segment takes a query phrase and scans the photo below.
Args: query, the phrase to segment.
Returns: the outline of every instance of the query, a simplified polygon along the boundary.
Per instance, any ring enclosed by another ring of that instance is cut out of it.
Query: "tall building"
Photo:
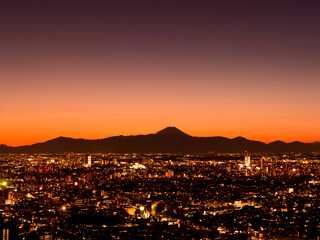
[[[91,167],[92,163],[92,156],[90,155],[86,155],[85,158],[85,166],[87,167]]]
[[[251,161],[250,156],[247,152],[246,150],[245,155],[245,165],[246,167],[250,167],[250,159]]]
[[[9,236],[10,230],[8,229],[2,229],[2,239],[5,240],[9,240]]]
[[[260,165],[261,171],[264,171],[265,167],[265,158],[263,157],[261,157],[261,167]]]

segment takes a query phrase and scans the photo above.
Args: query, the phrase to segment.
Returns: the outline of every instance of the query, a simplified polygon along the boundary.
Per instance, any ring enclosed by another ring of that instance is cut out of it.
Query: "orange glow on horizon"
[[[0,47],[1,56],[0,63],[0,144],[17,146],[42,142],[61,136],[76,138],[94,139],[120,135],[151,134],[169,126],[175,126],[190,135],[203,137],[218,136],[233,138],[240,136],[253,140],[268,142],[279,140],[286,142],[298,141],[307,142],[320,141],[320,104],[319,31],[315,31],[320,14],[312,4],[290,4],[277,2],[276,7],[273,2],[248,6],[236,0],[234,6],[226,1],[209,1],[203,4],[197,2],[185,4],[147,1],[148,4],[127,4],[105,1],[85,3],[69,3],[56,1],[40,4],[27,1],[22,4],[15,4],[11,1],[4,1],[1,19],[3,30]]]
[[[39,131],[31,128],[27,131],[22,129],[9,133],[9,131],[3,132],[3,136],[9,136],[0,138],[0,143],[10,146],[20,146],[33,144],[47,141],[55,138],[61,136],[75,138],[94,139],[98,139],[122,135],[126,136],[130,135],[149,134],[155,133],[166,127],[161,123],[162,128],[153,129],[155,127],[147,124],[141,124],[140,126],[136,126],[133,128],[139,130],[133,130],[128,128],[124,129],[121,125],[115,126],[109,129],[101,130],[98,128],[87,129],[83,124],[83,130],[78,132],[67,128],[58,132],[54,129],[43,129]],[[254,130],[252,131],[232,132],[228,127],[224,128],[220,127],[216,129],[213,128],[208,131],[203,128],[194,128],[186,126],[181,126],[176,125],[179,129],[192,136],[199,137],[211,137],[220,136],[230,138],[234,138],[240,136],[252,140],[261,141],[267,143],[279,140],[286,142],[300,141],[303,142],[311,142],[320,141],[316,134],[306,134],[301,131],[301,134],[293,134],[292,132],[281,129],[281,127],[274,129],[267,134],[262,134]],[[169,124],[166,126],[173,126],[173,124]],[[304,129],[309,131],[312,129]]]

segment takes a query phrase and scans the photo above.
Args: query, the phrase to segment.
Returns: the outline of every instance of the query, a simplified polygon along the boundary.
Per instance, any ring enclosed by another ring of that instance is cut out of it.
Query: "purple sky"
[[[11,145],[27,144],[62,135],[73,137],[98,138],[121,134],[133,134],[154,132],[169,125],[177,126],[191,135],[202,136],[222,135],[229,137],[243,136],[248,138],[265,141],[282,140],[319,141],[320,97],[319,93],[320,78],[320,18],[318,1],[235,1],[49,1],[1,1],[0,6],[0,77],[1,81],[0,96],[1,103],[0,133],[0,143]]]

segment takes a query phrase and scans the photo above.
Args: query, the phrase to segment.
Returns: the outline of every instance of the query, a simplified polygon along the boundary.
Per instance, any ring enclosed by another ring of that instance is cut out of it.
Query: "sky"
[[[231,138],[242,136],[249,139],[267,142],[281,140],[286,142],[297,141],[309,142],[320,141],[320,46],[320,6],[319,1],[286,0],[250,1],[174,1],[128,1],[73,1],[69,0],[43,1],[0,1],[0,144],[16,146],[41,142],[60,136],[95,139],[118,135],[129,135],[154,133],[168,126],[175,126],[193,136],[223,136]]]

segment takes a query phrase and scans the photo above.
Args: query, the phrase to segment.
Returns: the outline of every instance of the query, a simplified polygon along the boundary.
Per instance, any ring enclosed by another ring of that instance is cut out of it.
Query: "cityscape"
[[[1,239],[44,239],[48,240],[77,239],[320,239],[320,208],[319,204],[320,172],[320,154],[252,154],[248,153],[222,154],[89,154],[64,153],[66,154],[4,154],[0,155],[1,167]]]
[[[34,0],[22,1],[2,0],[0,4],[0,240],[244,240],[320,240],[320,7],[320,0],[133,0],[53,0]]]

